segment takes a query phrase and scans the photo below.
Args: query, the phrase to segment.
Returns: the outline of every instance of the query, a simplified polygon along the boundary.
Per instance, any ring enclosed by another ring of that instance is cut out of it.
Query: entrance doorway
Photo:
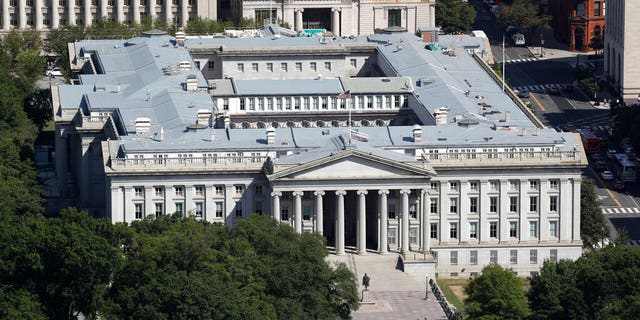
[[[574,32],[574,49],[577,51],[583,51],[584,49],[584,40],[585,36],[584,29],[580,28],[576,28]]]
[[[303,29],[324,29],[328,31],[334,31],[331,28],[331,8],[305,8],[303,14]]]

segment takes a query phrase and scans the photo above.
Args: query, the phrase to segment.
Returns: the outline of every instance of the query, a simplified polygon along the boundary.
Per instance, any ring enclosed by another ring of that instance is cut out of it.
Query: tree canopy
[[[469,282],[465,288],[465,292],[468,296],[464,303],[464,311],[468,319],[481,319],[486,320],[493,319],[497,320],[510,319],[526,319],[529,314],[529,310],[526,297],[523,290],[523,280],[514,275],[511,270],[503,268],[499,265],[492,264],[485,267],[482,271],[482,275]]]
[[[604,239],[609,237],[609,229],[607,225],[599,202],[596,195],[594,182],[587,178],[583,178],[581,185],[581,212],[581,236],[584,246],[589,247],[593,247]]]
[[[541,6],[536,1],[524,0],[514,0],[511,5],[505,5],[501,12],[496,16],[500,21],[507,22],[511,22],[527,30],[530,34],[536,31],[538,28],[547,26],[551,20],[551,16],[546,14],[541,10]]]
[[[458,0],[439,0],[436,9],[435,15],[437,25],[441,28],[442,31],[448,34],[453,33],[465,32],[470,30],[476,16],[475,8],[467,2],[463,2]]]

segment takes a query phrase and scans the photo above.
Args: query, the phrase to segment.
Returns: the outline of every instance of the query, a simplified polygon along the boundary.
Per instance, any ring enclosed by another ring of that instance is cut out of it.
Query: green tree
[[[58,65],[65,78],[70,78],[71,74],[69,55],[68,44],[77,41],[85,39],[85,33],[84,28],[77,26],[71,26],[65,25],[58,29],[54,29],[48,32],[46,41],[45,42],[45,50],[49,53],[57,56]]]
[[[531,286],[527,294],[531,311],[531,320],[556,319],[582,319],[587,318],[583,311],[586,307],[583,299],[581,290],[577,286],[577,281],[575,271],[575,262],[568,260],[562,260],[558,262],[546,261],[543,266],[539,274],[533,276],[530,281]]]
[[[581,236],[584,246],[592,248],[604,239],[609,237],[609,229],[602,212],[602,210],[595,191],[595,186],[592,180],[584,177],[581,184],[580,210],[581,220]]]
[[[516,0],[510,5],[506,5],[503,9],[497,16],[498,20],[505,22],[511,22],[525,29],[530,35],[534,34],[537,29],[543,27],[547,27],[552,17],[542,12],[541,7],[538,3],[525,0]]]
[[[0,286],[0,319],[22,319],[45,320],[47,319],[41,308],[40,304],[36,296],[27,291],[22,289],[16,290],[10,286]]]
[[[40,52],[32,49],[28,49],[30,50],[23,51],[18,54],[16,58],[16,73],[26,81],[27,81],[33,85],[31,86],[35,86],[35,82],[42,76],[44,69],[45,71],[46,62],[45,58],[40,54]]]
[[[529,314],[529,309],[523,287],[523,281],[513,274],[511,270],[502,268],[500,265],[488,265],[482,271],[482,275],[469,282],[465,288],[467,298],[464,303],[464,311],[468,319],[511,319],[515,320],[520,319],[526,319]]]
[[[452,33],[465,32],[470,30],[476,16],[475,8],[468,3],[457,0],[440,0],[436,8],[436,12],[435,12],[437,24],[441,29],[444,32],[448,34]]]

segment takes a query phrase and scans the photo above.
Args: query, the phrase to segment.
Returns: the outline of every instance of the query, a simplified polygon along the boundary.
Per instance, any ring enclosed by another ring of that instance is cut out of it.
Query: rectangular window
[[[495,264],[499,263],[498,262],[498,254],[497,250],[490,250],[490,263]]]
[[[183,214],[183,203],[181,202],[176,202],[175,205],[175,213]]]
[[[518,222],[516,221],[510,221],[510,229],[509,233],[511,238],[517,238],[518,236]]]
[[[223,202],[215,202],[215,215],[218,219],[219,218],[223,217]]]
[[[296,62],[295,65],[295,70],[299,72],[303,71],[302,70],[302,63],[300,62]]]
[[[415,245],[418,244],[418,229],[416,228],[411,228],[409,232],[409,242],[411,245]]]
[[[434,214],[438,213],[438,198],[431,198],[430,201],[430,213]]]
[[[310,62],[310,70],[314,72],[318,71],[317,70],[317,63],[315,62]]]
[[[489,182],[490,184],[490,190],[493,191],[498,191],[499,189],[499,181],[493,180]]]
[[[273,72],[273,63],[270,62],[266,64],[266,68],[268,72]]]
[[[388,206],[388,218],[391,219],[396,219],[396,207],[394,203],[389,203]]]
[[[414,203],[409,206],[409,215],[411,219],[416,219],[417,217],[417,205]]]
[[[208,61],[208,69],[211,70],[215,68],[215,62],[213,61]]]
[[[538,202],[538,197],[536,196],[530,196],[530,207],[529,211],[532,212],[537,212]]]
[[[156,216],[160,216],[164,214],[163,205],[163,203],[155,203],[155,214]]]
[[[244,98],[240,98],[239,100],[240,104],[239,108],[241,109],[239,110],[245,110],[246,102]]]
[[[451,224],[450,222],[450,238],[453,239],[457,239],[458,237],[458,225],[456,222],[452,222]]]
[[[242,195],[244,191],[244,186],[235,186],[235,194],[238,195]]]
[[[530,249],[530,263],[532,264],[536,264],[538,263],[537,258],[537,251],[536,249],[532,249],[531,251]]]
[[[497,238],[498,230],[498,223],[496,222],[490,222],[489,229],[490,237],[493,238]]]
[[[479,190],[478,183],[479,182],[470,182],[469,184],[471,192],[472,191],[477,191]]]
[[[478,252],[477,250],[474,250],[470,251],[470,264],[473,265],[477,265],[478,263]]]
[[[491,197],[489,198],[490,202],[490,212],[493,213],[497,213],[498,211],[498,197]]]
[[[141,203],[135,203],[134,205],[135,219],[142,219],[143,217],[143,204]]]
[[[235,216],[238,217],[242,217],[243,215],[243,209],[242,202],[238,201],[237,201],[235,205]]]
[[[517,250],[510,250],[510,263],[513,264],[517,264],[518,262],[518,254]]]
[[[469,237],[473,239],[477,239],[477,231],[478,223],[476,222],[470,222],[469,227]]]
[[[558,258],[557,249],[551,249],[550,252],[550,256],[549,260],[555,262],[559,261],[558,260]]]
[[[288,208],[289,207],[285,206],[281,208],[281,221],[288,221],[289,219],[289,213]]]
[[[272,97],[268,97],[266,98],[267,104],[267,110],[273,111],[271,110],[273,110],[274,102],[273,104],[273,99]]]
[[[450,264],[453,265],[457,265],[458,263],[458,251],[451,251],[450,254]]]
[[[350,59],[350,65],[352,68],[356,68],[357,66],[357,60],[355,59]]]
[[[458,199],[457,197],[453,197],[451,198],[450,199],[450,213],[457,213],[458,211]]]
[[[468,200],[470,200],[470,206],[469,211],[472,213],[478,213],[478,197],[472,197]]]
[[[431,182],[430,185],[430,190],[433,192],[438,192],[438,190],[439,184],[436,182]]]
[[[204,188],[205,190],[204,186],[195,186],[195,195],[198,196],[204,196]]]
[[[134,196],[138,197],[142,197],[143,195],[143,188],[141,187],[134,187]]]
[[[509,183],[509,187],[511,191],[517,191],[519,186],[519,181],[515,180],[510,180]]]
[[[538,190],[538,180],[530,180],[529,182],[529,186],[531,190]]]
[[[450,187],[451,191],[453,191],[457,192],[459,189],[459,187],[458,182],[450,182]]]
[[[518,212],[518,197],[513,196],[509,198],[510,202],[510,212]]]
[[[223,186],[215,186],[215,194],[218,195],[222,195],[223,193]]]
[[[557,210],[558,201],[558,197],[556,196],[550,196],[549,209],[552,212],[556,212]]]
[[[325,71],[331,71],[331,62],[324,62],[324,67]]]
[[[262,215],[263,213],[262,205],[262,201],[257,201],[254,203],[255,207],[255,213],[259,215]]]
[[[175,195],[179,197],[183,197],[184,195],[184,188],[180,186],[178,186],[174,188],[175,194]]]
[[[303,209],[303,220],[310,220],[311,218],[311,213],[312,211],[310,206],[304,206]]]
[[[599,1],[595,1],[597,2],[594,2],[593,12],[593,16],[595,16],[596,17],[601,15],[601,2]]]
[[[430,238],[433,239],[438,239],[438,223],[431,223],[430,226]]]
[[[240,72],[244,72],[244,64],[242,63],[238,63],[237,66],[237,71]]]
[[[395,228],[390,228],[388,234],[388,241],[389,245],[393,245],[393,246],[397,245],[397,229]]]
[[[549,221],[549,236],[552,237],[557,238],[558,234],[558,221]]]
[[[549,183],[550,189],[555,190],[559,189],[558,188],[559,182],[558,180],[550,180]]]
[[[195,202],[195,216],[197,219],[201,219],[203,218],[204,210],[204,202]]]
[[[254,72],[258,72],[259,70],[259,68],[258,63],[252,63],[252,71]]]
[[[530,226],[529,230],[530,232],[530,237],[533,238],[537,238],[538,236],[538,222],[536,221],[531,221],[529,222]]]
[[[288,71],[288,66],[286,62],[282,62],[281,65],[281,71],[286,72]]]

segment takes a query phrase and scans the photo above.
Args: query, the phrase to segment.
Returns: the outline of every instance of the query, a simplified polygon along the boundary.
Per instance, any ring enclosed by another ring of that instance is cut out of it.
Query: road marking
[[[544,107],[540,102],[535,96],[533,93],[530,93],[530,96],[536,103],[540,108],[542,111],[546,111]]]
[[[562,94],[562,90],[561,92],[560,90],[561,94],[569,104],[574,110],[576,109],[575,105],[572,103],[571,99],[567,97],[563,92]]]
[[[614,201],[617,205],[619,207],[621,207],[621,203],[619,201],[614,195],[606,186],[602,180],[600,179],[599,175],[595,172],[591,166],[589,166],[589,168],[592,172],[593,173],[595,178],[602,187],[603,188],[604,188],[609,195]]]

